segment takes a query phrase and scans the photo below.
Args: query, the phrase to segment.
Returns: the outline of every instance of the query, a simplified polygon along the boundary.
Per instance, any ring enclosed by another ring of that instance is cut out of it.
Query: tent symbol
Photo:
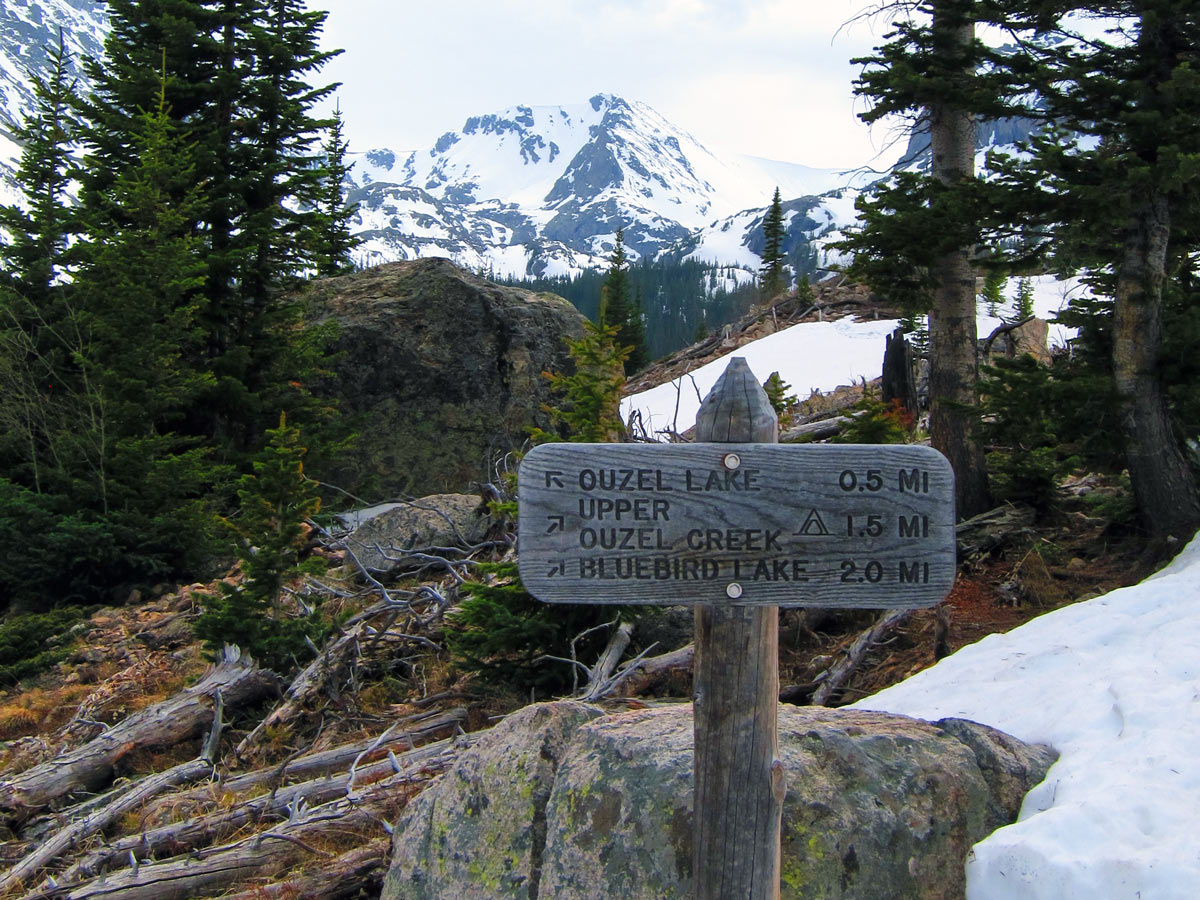
[[[830,533],[826,527],[818,511],[814,508],[810,512],[800,529],[796,534],[804,536],[828,536]]]

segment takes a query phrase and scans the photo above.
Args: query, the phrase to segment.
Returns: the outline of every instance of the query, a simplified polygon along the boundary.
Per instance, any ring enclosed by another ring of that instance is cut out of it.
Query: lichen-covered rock
[[[367,570],[387,573],[403,566],[403,550],[476,544],[486,539],[488,530],[494,524],[480,496],[452,493],[432,495],[396,505],[384,512],[367,520],[344,539],[344,543]]]
[[[340,328],[331,363],[333,378],[325,388],[359,432],[351,456],[332,477],[339,485],[380,495],[417,495],[465,488],[470,482],[491,480],[489,469],[495,455],[522,445],[531,426],[551,427],[544,406],[552,401],[543,371],[561,371],[570,365],[564,338],[581,336],[584,319],[568,301],[554,295],[497,285],[458,269],[447,259],[430,258],[389,264],[340,277],[315,280],[306,286],[303,299],[313,322],[335,321]]]
[[[481,740],[447,774],[412,801],[397,824],[393,844],[393,860],[383,888],[382,900],[493,900],[536,897],[545,843],[545,811],[562,753],[580,725],[603,714],[597,707],[570,701],[532,705],[508,717]]]
[[[783,814],[781,898],[950,900],[964,895],[964,862],[972,844],[1015,819],[1025,792],[1044,777],[1055,756],[1052,750],[1027,745],[985,726],[960,720],[929,723],[892,715],[860,711],[780,707],[780,746],[789,784]],[[507,798],[513,791],[498,772],[489,776],[488,804],[475,800],[479,818],[497,817],[490,827],[461,812],[466,828],[451,827],[443,809],[440,831],[420,820],[396,835],[397,860],[412,858],[402,847],[418,846],[425,862],[420,870],[407,863],[393,868],[384,898],[515,897],[552,900],[691,898],[692,720],[690,704],[596,717],[591,706],[553,704],[558,739],[574,723],[574,737],[558,753],[552,790],[535,789],[530,798],[546,796],[544,809],[529,812],[530,829],[491,848],[495,835],[517,834],[525,807]],[[444,805],[462,805],[468,795],[451,778],[418,797],[405,820],[427,818]],[[541,860],[539,878],[483,881],[483,872],[527,871],[511,859],[516,842],[522,859]],[[446,872],[433,893],[417,891],[428,882],[425,869]],[[523,844],[525,834],[535,841],[541,828],[544,846]],[[536,706],[520,715],[537,718]]]

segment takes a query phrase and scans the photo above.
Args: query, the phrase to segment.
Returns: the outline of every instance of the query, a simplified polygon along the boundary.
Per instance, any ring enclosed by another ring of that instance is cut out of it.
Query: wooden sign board
[[[947,595],[955,579],[954,476],[946,458],[928,447],[905,445],[650,444],[559,444],[538,445],[523,459],[519,472],[519,567],[523,584],[533,596],[550,603],[781,605],[854,608],[907,608],[934,605]]]

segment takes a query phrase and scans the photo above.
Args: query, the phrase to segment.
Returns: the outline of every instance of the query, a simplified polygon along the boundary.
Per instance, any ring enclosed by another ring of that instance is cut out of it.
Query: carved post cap
[[[708,442],[774,443],[777,439],[778,418],[765,391],[753,373],[744,357],[733,357],[720,377],[703,401],[697,414],[696,441]]]

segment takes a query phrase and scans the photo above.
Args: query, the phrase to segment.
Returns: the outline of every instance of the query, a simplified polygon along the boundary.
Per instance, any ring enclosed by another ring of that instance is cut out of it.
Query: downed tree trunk
[[[793,442],[801,440],[821,440],[830,438],[839,434],[846,425],[852,421],[852,417],[846,416],[837,416],[796,426],[785,431],[779,437],[780,442]]]
[[[276,675],[258,667],[235,647],[227,647],[224,658],[196,684],[161,702],[134,713],[79,748],[0,782],[0,807],[23,817],[55,800],[79,790],[94,790],[110,778],[116,762],[135,749],[176,745],[200,733],[214,722],[213,698],[219,693],[227,707],[259,699],[278,689]]]
[[[583,702],[594,702],[607,693],[606,687],[613,672],[631,641],[633,623],[621,622],[597,662],[588,673],[588,684],[580,697]]]
[[[960,522],[956,527],[956,540],[959,559],[976,555],[985,555],[1030,530],[1036,517],[1036,511],[1030,506],[1006,504]]]
[[[358,651],[359,642],[367,628],[366,621],[360,621],[326,647],[321,654],[299,673],[288,688],[283,701],[238,744],[234,754],[240,759],[244,757],[267,728],[288,723],[300,716],[306,704],[320,693],[327,683],[340,679]]]
[[[671,673],[691,674],[695,648],[692,642],[683,647],[665,654],[640,660],[625,667],[618,674],[618,679],[610,679],[614,693],[619,689],[620,696],[633,696],[644,690],[657,679]]]
[[[827,670],[812,695],[812,706],[827,706],[834,693],[842,688],[871,648],[888,637],[912,615],[913,609],[892,609],[883,614],[872,626],[858,635],[847,650],[845,656]]]
[[[193,816],[109,842],[77,863],[64,873],[62,880],[67,883],[89,878],[127,861],[131,854],[138,859],[152,859],[164,854],[175,854],[205,846],[246,826],[288,817],[304,806],[315,807],[344,797],[356,785],[370,785],[385,777],[393,787],[419,782],[447,770],[461,752],[474,741],[460,737],[441,741],[380,761],[356,769],[353,776],[348,772],[287,786],[207,815]]]
[[[160,862],[139,864],[81,883],[48,883],[22,900],[99,900],[112,897],[121,900],[175,900],[221,892],[229,886],[264,872],[275,874],[304,856],[332,856],[311,843],[334,836],[342,838],[349,834],[378,836],[385,828],[384,814],[397,807],[398,796],[413,776],[401,775],[374,784],[350,796],[307,810],[297,810],[291,819],[263,832],[211,850],[179,856]]]
[[[441,712],[426,712],[399,720],[398,724],[406,727],[380,742],[378,738],[361,740],[291,759],[282,766],[277,765],[222,778],[219,786],[225,793],[242,794],[263,785],[281,784],[288,780],[321,774],[326,775],[346,770],[361,754],[367,753],[364,761],[371,762],[391,751],[402,749],[412,750],[416,744],[451,730],[458,732],[466,725],[468,717],[467,709],[460,707]],[[153,821],[164,806],[179,808],[181,802],[205,799],[212,794],[210,789],[175,795],[154,805],[146,811],[146,819]]]
[[[65,851],[105,829],[128,812],[141,808],[148,800],[173,787],[187,784],[212,774],[212,760],[221,741],[221,694],[216,695],[217,710],[212,732],[205,743],[203,752],[197,758],[143,779],[100,809],[76,820],[36,848],[0,877],[0,894],[25,881]]]
[[[324,900],[343,900],[365,896],[378,896],[386,870],[386,862],[391,840],[382,838],[341,855],[312,875],[290,878],[273,884],[258,886],[242,892],[224,896],[221,900],[293,900],[297,898],[320,898]]]
[[[102,897],[123,900],[175,900],[221,892],[227,887],[262,871],[279,872],[303,855],[329,855],[307,842],[331,831],[366,831],[380,828],[378,817],[364,809],[356,809],[346,805],[324,810],[295,826],[285,823],[279,827],[219,848],[208,855],[186,855],[154,864],[142,864],[80,884],[61,886],[51,883],[23,899],[61,898],[65,900],[97,900]]]

